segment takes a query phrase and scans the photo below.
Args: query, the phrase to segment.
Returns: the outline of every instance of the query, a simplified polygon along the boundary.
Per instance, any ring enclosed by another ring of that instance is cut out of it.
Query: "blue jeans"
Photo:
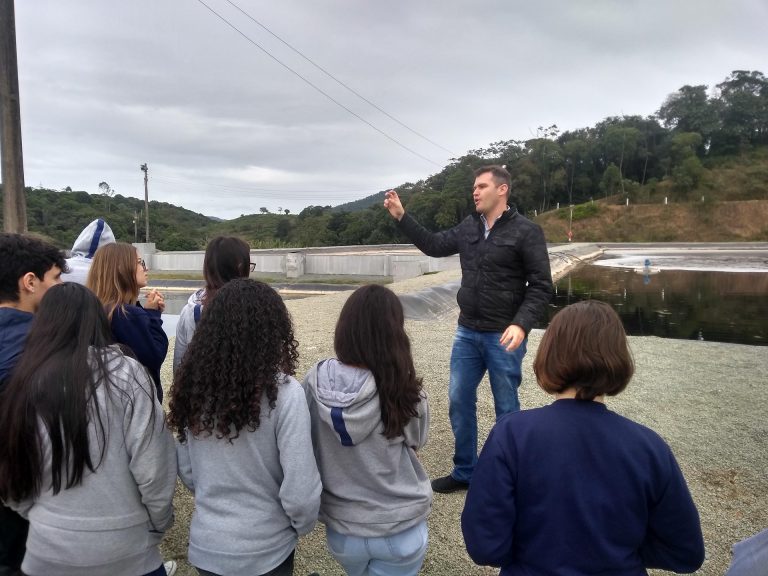
[[[455,440],[453,479],[464,482],[470,482],[477,459],[477,389],[487,369],[494,399],[496,419],[506,414],[520,410],[517,390],[522,379],[522,363],[527,347],[527,337],[516,350],[509,352],[499,342],[502,332],[479,332],[459,325],[456,332],[450,361],[449,404],[449,416]]]
[[[371,538],[343,535],[326,526],[326,535],[329,552],[341,565],[348,576],[417,576],[426,554],[428,539],[427,524],[425,520],[415,526],[391,536]]]
[[[294,564],[295,550],[290,553],[290,554],[280,565],[261,575],[262,576],[293,576]],[[221,576],[216,573],[204,570],[200,568],[195,568],[200,576]]]

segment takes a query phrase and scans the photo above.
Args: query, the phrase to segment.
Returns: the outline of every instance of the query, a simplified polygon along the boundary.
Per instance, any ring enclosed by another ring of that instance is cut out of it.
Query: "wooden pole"
[[[7,232],[23,233],[27,231],[26,200],[24,190],[24,183],[19,92],[16,46],[14,0],[0,0],[0,142],[2,161],[1,173],[3,185],[3,229]]]

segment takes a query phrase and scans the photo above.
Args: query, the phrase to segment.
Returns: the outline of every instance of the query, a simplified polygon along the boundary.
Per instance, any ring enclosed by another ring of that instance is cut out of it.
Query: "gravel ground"
[[[768,348],[694,341],[665,340],[653,337],[633,337],[629,338],[638,370],[626,391],[607,403],[612,410],[653,428],[670,443],[688,481],[701,516],[707,552],[705,563],[697,575],[722,576],[730,561],[730,545],[768,527],[768,381]],[[445,319],[425,322],[407,321],[407,329],[411,337],[417,371],[423,377],[432,413],[430,440],[420,455],[431,478],[451,471],[453,440],[448,419],[447,385],[450,351],[457,318],[453,315]],[[497,570],[475,566],[465,553],[459,522],[465,493],[449,495],[436,494],[429,520],[430,544],[422,575],[454,575],[497,574]],[[300,349],[299,380],[316,360],[333,355],[332,336],[336,318],[349,292],[289,301]],[[178,576],[194,576],[196,572],[186,561],[188,530],[194,503],[188,491],[179,484],[175,498],[176,523],[161,546],[165,559],[176,559],[180,565]],[[320,525],[300,542],[296,552],[296,576],[316,571],[325,576],[344,574],[325,549],[324,528]],[[529,340],[520,397],[524,409],[548,404],[551,399],[536,386],[531,366],[542,332],[533,330]],[[479,389],[478,411],[480,436],[483,440],[494,423],[493,399],[486,379]],[[458,278],[457,270],[407,280],[390,286],[398,293],[407,293]],[[166,386],[170,383],[172,354],[168,356],[162,374]]]

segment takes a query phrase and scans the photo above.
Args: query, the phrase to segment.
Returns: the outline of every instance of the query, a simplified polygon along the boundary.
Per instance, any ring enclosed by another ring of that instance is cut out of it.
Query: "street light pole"
[[[146,163],[145,163],[140,166],[140,170],[144,172],[145,204],[145,241],[148,245],[150,241],[149,226],[149,220],[148,197],[148,167]]]

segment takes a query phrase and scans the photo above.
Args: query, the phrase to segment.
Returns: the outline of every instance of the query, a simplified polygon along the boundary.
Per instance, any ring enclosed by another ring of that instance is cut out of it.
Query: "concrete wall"
[[[380,246],[358,246],[260,250],[252,250],[250,258],[256,265],[256,273],[279,275],[284,275],[288,278],[299,278],[305,275],[330,276],[357,276],[390,278],[401,280],[433,272],[459,268],[459,256],[443,258],[430,258],[411,245],[384,245]],[[203,270],[204,251],[155,252],[154,244],[134,244],[151,269],[161,271],[198,272]],[[549,246],[550,258],[554,280],[565,274],[573,263],[588,262],[600,256],[602,248],[596,244],[573,243]]]
[[[426,273],[455,268],[459,266],[458,256],[443,258],[430,258],[410,245],[387,245],[382,246],[327,247],[319,248],[260,250],[251,250],[251,262],[255,263],[257,273],[282,274],[293,278],[305,275],[339,275],[404,278],[414,277]],[[149,246],[136,245],[151,269],[165,272],[172,271],[186,272],[203,270],[204,251],[153,252]]]
[[[390,276],[390,254],[317,254],[307,253],[305,263],[305,274],[351,275],[372,276]]]

